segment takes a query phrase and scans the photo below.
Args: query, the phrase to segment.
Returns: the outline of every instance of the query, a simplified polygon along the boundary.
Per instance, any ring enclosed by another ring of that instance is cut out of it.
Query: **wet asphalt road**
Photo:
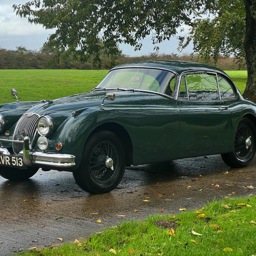
[[[173,161],[169,164],[148,165],[135,167],[127,169],[124,177],[118,188],[108,194],[96,195],[91,195],[81,190],[76,184],[71,173],[54,171],[46,172],[40,171],[27,182],[11,182],[0,177],[0,255],[10,255],[32,247],[41,247],[61,243],[57,238],[62,238],[64,242],[70,241],[88,236],[107,227],[116,225],[123,221],[134,219],[143,219],[154,214],[177,214],[180,208],[193,209],[200,208],[204,204],[214,199],[220,199],[226,196],[232,197],[255,194],[256,180],[256,160],[249,167],[238,169],[231,169],[223,163],[220,156],[210,156]],[[101,223],[96,222],[100,219]]]

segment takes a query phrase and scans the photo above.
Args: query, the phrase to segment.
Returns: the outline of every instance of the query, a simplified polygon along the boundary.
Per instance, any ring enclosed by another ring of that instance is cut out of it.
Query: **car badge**
[[[27,114],[27,117],[31,117],[33,114],[33,112],[31,112]]]

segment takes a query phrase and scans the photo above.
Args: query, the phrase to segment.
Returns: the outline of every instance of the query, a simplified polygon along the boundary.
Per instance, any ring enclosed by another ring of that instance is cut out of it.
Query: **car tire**
[[[118,136],[110,131],[101,131],[96,133],[90,137],[84,148],[81,163],[77,170],[73,171],[73,175],[76,182],[82,189],[90,193],[94,194],[105,193],[110,191],[117,187],[121,180],[124,174],[125,168],[125,156],[123,147]]]
[[[229,166],[233,168],[238,168],[246,166],[251,162],[254,157],[256,149],[256,130],[254,124],[248,119],[243,118],[241,121],[238,125],[237,130],[235,136],[235,151],[230,153],[223,154],[221,155],[224,162]]]
[[[15,169],[7,167],[0,167],[0,175],[4,178],[9,180],[18,181],[26,180],[33,176],[38,170],[38,168],[30,167],[27,168],[29,169]]]

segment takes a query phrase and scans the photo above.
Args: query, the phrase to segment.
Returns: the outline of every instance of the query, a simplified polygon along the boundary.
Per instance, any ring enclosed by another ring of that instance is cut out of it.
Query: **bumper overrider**
[[[75,156],[67,154],[53,154],[42,152],[33,152],[30,150],[29,137],[25,137],[23,141],[14,141],[19,143],[23,143],[23,151],[19,154],[23,155],[23,161],[26,166],[31,166],[36,165],[44,167],[55,168],[69,168],[75,166]],[[9,155],[11,156],[10,152],[6,148],[0,147],[0,156],[3,155]],[[0,141],[2,140],[4,139],[0,139]]]

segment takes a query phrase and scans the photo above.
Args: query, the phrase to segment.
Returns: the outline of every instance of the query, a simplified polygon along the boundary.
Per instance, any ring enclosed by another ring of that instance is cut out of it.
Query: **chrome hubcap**
[[[252,143],[251,138],[251,136],[247,138],[245,142],[246,146],[246,149],[250,149],[248,148],[250,147]]]
[[[107,156],[106,159],[105,163],[106,167],[112,169],[110,170],[114,170],[114,163],[113,159]]]

